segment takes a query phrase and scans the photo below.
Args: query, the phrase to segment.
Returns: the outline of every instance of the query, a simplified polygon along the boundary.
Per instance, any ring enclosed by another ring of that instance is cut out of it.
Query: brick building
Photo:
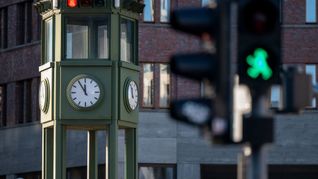
[[[143,0],[146,5],[144,13],[140,18],[139,29],[139,62],[141,68],[140,79],[140,122],[138,134],[139,147],[138,151],[140,178],[181,179],[223,179],[236,178],[236,172],[237,154],[241,151],[241,146],[230,147],[210,145],[200,137],[200,131],[190,126],[174,122],[168,115],[168,104],[171,99],[199,95],[203,89],[199,83],[171,75],[168,63],[170,55],[176,52],[200,50],[200,42],[196,39],[169,29],[168,20],[171,9],[187,6],[200,6],[207,2],[198,0]],[[35,2],[31,0],[0,0],[0,179],[13,179],[21,177],[28,179],[36,179],[40,177],[41,163],[41,129],[39,120],[38,97],[40,54],[40,18],[31,4]],[[318,143],[315,139],[318,134],[318,125],[315,99],[312,108],[308,108],[301,116],[280,116],[276,118],[275,129],[276,143],[269,148],[269,165],[270,179],[286,178],[290,179],[297,178],[313,179],[318,177]],[[283,30],[283,60],[285,64],[300,64],[309,73],[313,75],[313,83],[316,83],[316,68],[318,47],[317,0],[281,0],[281,19]],[[85,151],[76,150],[76,146],[86,146],[86,134],[74,131],[68,137],[70,141],[68,151],[72,151],[67,161],[68,167],[67,178],[85,178],[85,168],[86,164]],[[272,88],[271,102],[274,108],[280,101],[277,88]],[[100,178],[105,174],[103,168],[104,160],[100,160]]]

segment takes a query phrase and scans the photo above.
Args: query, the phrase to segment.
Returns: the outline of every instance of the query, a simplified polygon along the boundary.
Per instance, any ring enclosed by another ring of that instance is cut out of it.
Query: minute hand
[[[85,85],[85,89],[79,80],[78,82],[83,91],[86,96],[87,96],[86,87]]]

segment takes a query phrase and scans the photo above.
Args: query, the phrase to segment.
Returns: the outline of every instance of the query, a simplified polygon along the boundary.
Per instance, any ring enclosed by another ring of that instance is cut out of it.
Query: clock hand
[[[87,97],[87,91],[86,84],[84,84],[84,93]]]
[[[86,86],[85,85],[85,89],[79,80],[78,82],[83,91],[86,96],[87,96],[86,90]]]
[[[131,92],[131,97],[134,98],[133,92],[133,88],[131,87],[130,86]]]

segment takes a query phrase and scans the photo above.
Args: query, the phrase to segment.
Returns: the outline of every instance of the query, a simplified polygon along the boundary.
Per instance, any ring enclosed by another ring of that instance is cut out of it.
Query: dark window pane
[[[5,85],[1,85],[0,88],[0,127],[2,127],[6,126],[6,89]]]

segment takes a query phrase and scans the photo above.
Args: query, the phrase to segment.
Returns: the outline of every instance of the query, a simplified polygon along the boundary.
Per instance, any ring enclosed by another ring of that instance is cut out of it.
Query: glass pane
[[[316,21],[316,0],[306,0],[306,22],[309,23],[315,23]]]
[[[144,166],[139,168],[139,179],[175,179],[174,169],[173,167],[169,167],[159,166],[153,167],[149,166],[149,167]]]
[[[271,107],[278,108],[279,108],[282,106],[281,102],[282,104],[281,95],[281,89],[279,85],[275,85],[271,87]]]
[[[124,61],[128,62],[132,62],[133,58],[133,31],[134,25],[133,27],[133,22],[125,19],[122,19],[121,22],[121,60]]]
[[[50,20],[46,21],[45,24],[45,35],[46,39],[45,44],[45,63],[48,62],[52,62],[53,60],[53,22],[51,18]]]
[[[144,64],[143,67],[143,106],[148,107],[152,107],[153,105],[154,93],[153,95],[154,89],[154,65],[152,64]]]
[[[316,65],[306,65],[306,73],[312,76],[312,84],[315,85],[316,85]],[[312,106],[310,107],[316,107],[316,98],[313,98],[312,102]]]
[[[66,58],[78,58],[76,59],[88,58],[88,22],[86,21],[80,21],[74,22],[70,21],[67,25],[66,40],[67,41],[66,48]]]
[[[97,26],[98,30],[98,42],[97,46],[98,52],[98,58],[109,58],[109,43],[108,32],[107,25],[105,24],[101,24]]]
[[[201,5],[203,6],[207,6],[208,5],[210,1],[208,0],[201,0]]]
[[[169,100],[170,96],[170,73],[169,66],[165,64],[160,64],[160,107],[168,107],[170,102]]]
[[[153,0],[145,0],[144,3],[145,3],[144,12],[144,21],[154,21],[154,10],[153,6],[154,2]]]
[[[170,7],[170,0],[161,0],[161,6],[160,15],[161,15],[160,17],[160,21],[163,22],[167,22],[169,21]]]

